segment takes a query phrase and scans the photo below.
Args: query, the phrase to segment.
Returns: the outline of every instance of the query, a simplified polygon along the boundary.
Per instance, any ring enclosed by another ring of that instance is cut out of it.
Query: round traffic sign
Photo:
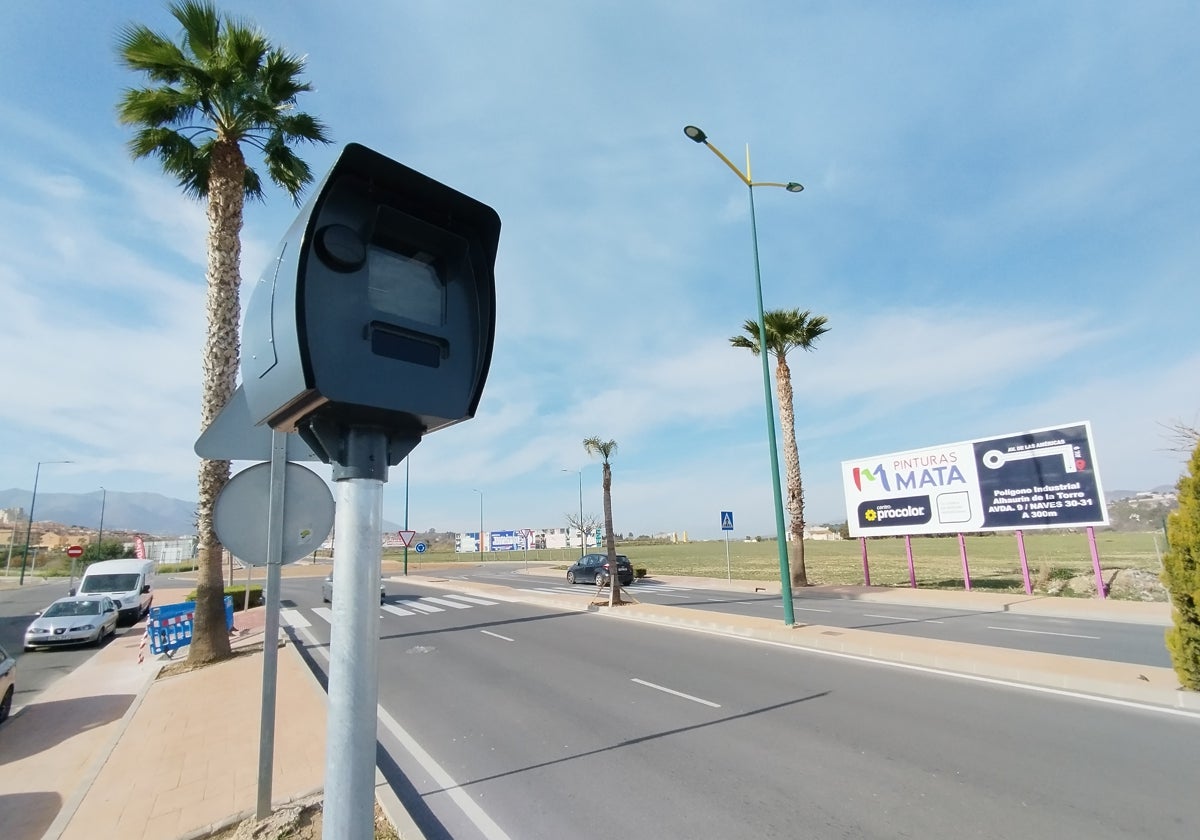
[[[83,546],[73,545],[66,549],[66,553],[68,557],[73,558],[81,557],[84,552]]]
[[[416,543],[414,548],[417,553],[424,553],[427,549],[427,545],[424,541]]]

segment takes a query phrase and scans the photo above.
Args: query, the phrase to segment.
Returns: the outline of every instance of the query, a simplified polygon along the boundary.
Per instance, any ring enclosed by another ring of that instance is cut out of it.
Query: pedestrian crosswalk
[[[449,593],[444,593],[437,596],[426,596],[414,599],[404,599],[399,604],[383,603],[380,608],[383,613],[398,617],[409,617],[469,609],[480,606],[494,606],[500,602],[479,597]],[[313,626],[305,610],[298,608],[282,608],[280,612],[280,621],[282,625],[298,629]],[[306,608],[309,614],[330,624],[333,620],[333,612],[330,606]]]

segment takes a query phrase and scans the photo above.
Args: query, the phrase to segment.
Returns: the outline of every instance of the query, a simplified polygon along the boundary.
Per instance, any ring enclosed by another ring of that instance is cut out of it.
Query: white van
[[[120,559],[95,562],[86,567],[78,589],[79,594],[104,594],[113,599],[119,610],[119,620],[132,624],[148,613],[153,601],[152,589],[153,561],[134,559]]]

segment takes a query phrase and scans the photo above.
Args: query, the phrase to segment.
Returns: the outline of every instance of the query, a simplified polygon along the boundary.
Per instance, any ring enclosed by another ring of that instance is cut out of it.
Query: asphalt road
[[[1172,667],[1164,641],[1164,628],[1137,624],[1046,617],[1013,613],[981,612],[874,603],[840,598],[820,598],[806,594],[792,599],[796,622],[866,630],[1160,667]],[[690,589],[642,581],[629,590],[639,601],[783,620],[781,597],[706,589]],[[593,586],[570,586],[560,579],[489,570],[444,573],[440,576],[561,594],[577,594],[584,598],[594,595]]]
[[[69,588],[69,579],[54,579],[44,583],[27,577],[25,586],[0,589],[0,643],[17,661],[18,676],[14,696],[14,708],[19,708],[29,704],[58,679],[72,671],[96,653],[97,648],[89,645],[80,645],[23,652],[24,631],[39,611],[43,610],[56,599],[67,596]],[[117,635],[129,632],[130,627],[118,626]],[[103,641],[102,645],[108,645],[115,636]]]
[[[1200,719],[1033,692],[774,646],[531,606],[389,582],[388,602],[380,612],[380,740],[388,779],[431,838],[730,838],[1090,838],[1192,838],[1195,832],[1195,771]],[[319,579],[284,581],[285,617],[320,671],[330,631],[319,596]]]

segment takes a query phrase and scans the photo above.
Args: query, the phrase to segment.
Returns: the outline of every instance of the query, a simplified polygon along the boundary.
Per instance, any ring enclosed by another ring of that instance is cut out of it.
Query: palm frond
[[[267,176],[298,202],[303,188],[314,180],[311,170],[289,146],[296,142],[329,143],[327,128],[313,116],[293,110],[298,95],[313,88],[300,77],[306,63],[303,57],[273,46],[252,23],[221,14],[210,0],[177,0],[168,7],[182,30],[178,44],[140,25],[126,26],[118,36],[118,53],[123,65],[146,75],[151,85],[125,91],[116,107],[121,122],[139,129],[130,147],[135,157],[158,155],[167,173],[175,176],[188,194],[206,196],[210,158],[207,145],[191,145],[202,133],[212,135],[206,140],[249,145],[262,151]],[[263,181],[248,164],[244,187],[248,198],[262,198]],[[183,170],[189,163],[197,168],[188,175]]]

